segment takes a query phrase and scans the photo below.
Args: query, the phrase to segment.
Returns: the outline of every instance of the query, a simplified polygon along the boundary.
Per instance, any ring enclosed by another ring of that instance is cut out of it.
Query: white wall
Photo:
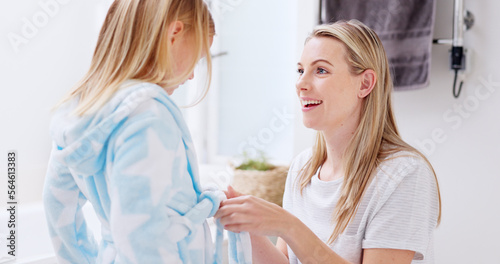
[[[110,1],[42,0],[39,1],[2,1],[0,11],[0,114],[0,172],[0,205],[5,206],[7,178],[5,174],[7,162],[7,151],[16,150],[18,157],[18,199],[21,204],[41,200],[42,187],[51,146],[49,132],[50,110],[56,103],[84,73],[88,67],[100,26]]]
[[[220,43],[220,51],[224,51],[228,54],[217,60],[218,72],[214,73],[218,75],[220,86],[214,88],[218,89],[219,99],[217,106],[218,114],[218,155],[233,156],[241,155],[244,150],[250,154],[256,150],[264,150],[269,157],[283,161],[289,161],[292,157],[293,146],[292,129],[293,100],[295,96],[294,80],[295,76],[295,59],[292,55],[295,49],[296,1],[285,0],[263,1],[232,1],[240,4],[220,16],[217,37]]]
[[[453,74],[449,70],[449,57],[448,48],[443,46],[434,46],[432,54],[432,70],[430,87],[416,91],[395,93],[395,109],[400,128],[404,138],[427,154],[437,173],[441,186],[443,209],[442,225],[436,231],[436,263],[499,263],[498,254],[500,231],[500,171],[498,166],[500,158],[500,72],[497,64],[500,59],[500,33],[498,29],[500,18],[497,12],[500,8],[500,1],[492,0],[476,1],[468,0],[465,7],[476,16],[476,22],[473,28],[465,34],[465,45],[469,51],[470,67],[467,69],[462,93],[457,100],[452,97]],[[438,0],[437,5],[435,37],[451,37],[453,0]]]
[[[454,99],[452,95],[453,74],[449,69],[449,48],[445,46],[434,46],[432,54],[431,86],[421,90],[398,92],[394,93],[394,104],[397,119],[403,138],[427,154],[437,173],[440,183],[443,207],[442,223],[436,232],[435,246],[436,254],[436,263],[477,264],[499,263],[497,251],[500,247],[500,190],[500,169],[498,165],[500,158],[500,71],[497,64],[500,59],[500,33],[498,29],[500,18],[497,12],[500,8],[500,1],[492,0],[475,1],[468,0],[465,7],[474,13],[476,20],[474,27],[465,34],[465,45],[468,49],[469,67],[466,72],[462,93],[459,99]],[[453,0],[437,0],[435,38],[452,38],[452,20]],[[299,113],[295,128],[295,154],[311,144],[313,132],[302,128]],[[306,17],[305,24],[317,21],[315,10],[316,2],[299,9],[303,11],[299,16]],[[298,32],[308,31],[303,26]]]

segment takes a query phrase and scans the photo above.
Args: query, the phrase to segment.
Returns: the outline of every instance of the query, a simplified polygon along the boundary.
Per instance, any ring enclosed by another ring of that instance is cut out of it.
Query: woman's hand
[[[280,236],[285,232],[291,228],[296,218],[278,205],[274,204],[253,196],[246,195],[236,192],[230,185],[225,195],[229,198],[222,202],[219,210],[214,217],[219,218],[221,223],[225,229],[234,232],[246,231],[254,235],[275,236]]]
[[[234,198],[237,197],[243,196],[245,195],[241,193],[236,191],[230,184],[227,191],[223,191],[228,199]]]

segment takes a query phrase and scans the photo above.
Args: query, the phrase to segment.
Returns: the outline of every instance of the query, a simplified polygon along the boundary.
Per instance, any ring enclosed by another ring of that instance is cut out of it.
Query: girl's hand
[[[274,236],[280,236],[292,227],[296,218],[285,210],[277,205],[256,197],[242,194],[237,192],[229,185],[226,195],[229,199],[222,202],[219,210],[214,217],[219,218],[221,223],[225,229],[234,232],[246,231],[255,235]]]

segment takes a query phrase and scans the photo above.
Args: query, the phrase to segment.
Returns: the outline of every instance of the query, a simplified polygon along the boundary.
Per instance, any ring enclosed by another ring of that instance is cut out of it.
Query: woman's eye
[[[300,76],[301,75],[304,73],[304,70],[302,69],[298,69],[297,72]]]
[[[329,72],[328,71],[322,68],[318,68],[317,71],[317,73],[321,74],[325,74]]]

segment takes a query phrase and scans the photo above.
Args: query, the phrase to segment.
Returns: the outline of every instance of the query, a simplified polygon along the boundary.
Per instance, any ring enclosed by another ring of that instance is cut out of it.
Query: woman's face
[[[362,100],[359,96],[359,89],[361,82],[361,76],[356,76],[349,71],[349,67],[346,60],[346,51],[342,43],[335,39],[328,37],[312,37],[305,45],[298,67],[299,78],[296,84],[296,90],[301,103],[303,115],[303,122],[306,127],[314,129],[318,131],[328,131],[335,130],[347,125],[352,125],[354,121],[356,128],[359,121],[359,117]]]

